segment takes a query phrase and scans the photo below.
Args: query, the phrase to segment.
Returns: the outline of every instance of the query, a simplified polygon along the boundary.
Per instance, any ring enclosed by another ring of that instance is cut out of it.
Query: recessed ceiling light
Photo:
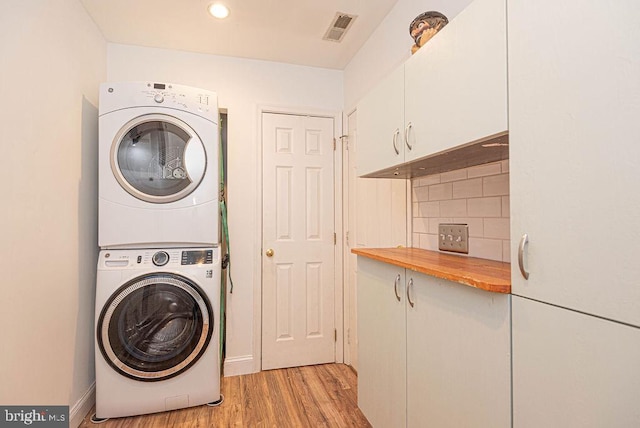
[[[222,19],[226,18],[229,14],[229,9],[224,5],[220,3],[215,3],[210,5],[208,9],[210,14],[213,16],[217,18]]]

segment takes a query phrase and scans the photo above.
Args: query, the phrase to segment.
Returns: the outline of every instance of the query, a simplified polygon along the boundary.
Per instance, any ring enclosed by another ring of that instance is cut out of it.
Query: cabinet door
[[[406,423],[406,341],[404,269],[358,256],[357,312],[358,316],[358,404],[363,413],[374,427],[404,427]],[[399,301],[393,288],[397,290]]]
[[[360,176],[402,163],[404,159],[403,125],[404,121],[404,68],[401,66],[383,80],[366,95],[358,105],[357,110],[358,132],[357,168]]]
[[[640,264],[637,259],[640,252],[640,143],[640,29],[637,18],[640,14],[640,2],[629,0],[606,2],[563,1],[561,6],[554,0],[509,0],[509,53],[510,191],[512,250],[512,293],[519,295],[615,320],[640,326]],[[519,239],[526,232],[529,238],[524,260],[531,277],[525,281],[516,264]]]
[[[409,281],[413,280],[413,284],[409,286],[409,296],[414,305],[407,304],[407,421],[409,427],[465,427],[492,428],[509,427],[511,422],[510,392],[510,296],[483,291],[444,280],[413,273],[407,273]]]
[[[506,0],[475,0],[424,46],[405,64],[405,123],[409,143],[412,147],[404,157],[408,160],[416,159],[507,130],[507,105]]]
[[[640,427],[640,407],[637,399],[640,395],[640,329],[518,297],[513,295],[513,428],[566,427]]]

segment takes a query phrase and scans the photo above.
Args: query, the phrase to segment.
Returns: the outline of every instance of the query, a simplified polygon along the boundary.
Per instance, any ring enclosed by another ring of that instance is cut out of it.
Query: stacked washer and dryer
[[[99,117],[99,242],[101,249],[98,262],[96,300],[96,413],[93,420],[137,415],[221,402],[220,386],[219,319],[221,275],[219,238],[218,169],[219,143],[217,93],[175,84],[136,82],[102,84],[100,90]]]

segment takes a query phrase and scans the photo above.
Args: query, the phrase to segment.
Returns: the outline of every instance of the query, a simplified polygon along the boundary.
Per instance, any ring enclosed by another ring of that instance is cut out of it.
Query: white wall
[[[225,375],[239,374],[259,370],[259,351],[254,345],[255,310],[261,305],[254,297],[258,295],[261,280],[260,227],[258,223],[259,194],[257,169],[259,165],[259,108],[264,105],[341,112],[343,107],[342,71],[304,67],[278,63],[115,44],[108,44],[108,81],[138,80],[178,83],[217,91],[219,98],[219,107],[228,109],[228,206],[234,292],[228,295],[227,318],[227,362],[225,366]]]
[[[437,11],[444,14],[450,21],[473,0],[399,0],[394,7],[350,62],[344,71],[345,108],[348,113],[355,107],[360,98],[364,95],[382,78],[387,75],[411,56],[410,50],[414,42],[409,33],[409,26],[413,19],[421,13],[428,11]]]
[[[95,274],[97,255],[97,111],[98,84],[106,78],[106,42],[77,0],[5,0],[0,3],[0,55],[3,64],[0,70],[0,116],[2,120],[2,166],[3,186],[0,216],[0,245],[2,351],[0,355],[0,402],[4,405],[60,405],[93,404],[89,396],[94,379],[93,326]],[[90,409],[79,408],[81,418]]]

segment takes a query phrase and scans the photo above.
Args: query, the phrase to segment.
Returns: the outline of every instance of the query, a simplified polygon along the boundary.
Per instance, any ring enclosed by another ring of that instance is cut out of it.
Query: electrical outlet
[[[469,254],[468,237],[468,224],[451,224],[441,223],[439,226],[439,250],[453,252]]]

